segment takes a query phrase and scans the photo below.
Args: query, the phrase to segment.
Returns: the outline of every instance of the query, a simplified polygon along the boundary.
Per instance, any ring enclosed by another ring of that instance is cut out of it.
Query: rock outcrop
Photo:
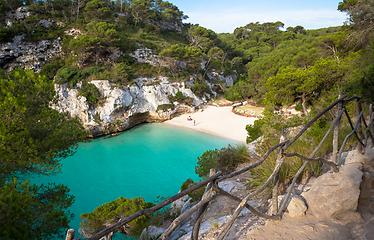
[[[90,82],[97,87],[103,100],[101,104],[93,108],[88,105],[85,97],[79,95],[78,93],[81,83],[72,89],[67,88],[67,84],[59,85],[54,85],[58,96],[58,103],[52,107],[61,112],[67,112],[72,117],[77,117],[83,125],[90,133],[92,137],[103,135],[125,130],[143,122],[157,122],[167,120],[182,113],[193,111],[205,102],[205,98],[201,99],[197,98],[188,86],[193,83],[170,83],[166,77],[160,77],[159,79],[151,78],[138,78],[133,85],[125,87],[119,87],[111,83],[107,80],[95,80]],[[168,96],[175,96],[176,92],[180,92],[185,96],[193,99],[192,106],[188,106],[177,102],[171,103]],[[171,108],[165,111],[161,110],[157,110],[158,106],[164,104],[174,104],[176,108]]]
[[[30,69],[38,72],[47,60],[61,53],[61,43],[59,38],[53,41],[47,40],[43,40],[35,43],[29,42],[22,42],[24,35],[21,35],[14,37],[12,42],[0,44],[0,68],[4,69],[7,73],[18,67],[26,69]]]
[[[332,173],[334,172],[327,173],[317,178],[310,190],[303,195],[307,202],[309,209],[308,211],[319,219],[325,219],[340,215],[352,211],[356,211],[357,209],[360,192],[360,186],[363,174],[362,169],[362,163],[353,163],[344,165],[340,168],[338,173]]]

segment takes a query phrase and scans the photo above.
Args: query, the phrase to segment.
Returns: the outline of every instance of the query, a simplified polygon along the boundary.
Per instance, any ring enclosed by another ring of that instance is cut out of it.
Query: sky
[[[337,10],[338,5],[341,0],[310,0],[306,1],[298,0],[206,0],[167,0],[179,8],[183,13],[189,17],[184,23],[200,24],[199,25],[212,30],[217,33],[232,33],[238,27],[244,26],[251,22],[261,22],[259,23],[280,21],[285,24],[284,31],[288,27],[293,27],[300,25],[307,29],[316,29],[343,25],[347,19],[347,15]]]

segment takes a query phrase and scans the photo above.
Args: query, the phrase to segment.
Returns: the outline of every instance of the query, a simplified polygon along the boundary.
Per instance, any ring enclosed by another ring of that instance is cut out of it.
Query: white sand
[[[190,129],[210,134],[229,139],[233,140],[239,143],[245,143],[247,135],[245,128],[247,124],[252,124],[257,118],[250,118],[237,115],[231,112],[232,108],[230,107],[220,107],[208,106],[201,112],[197,112],[188,114],[184,114],[178,117],[172,119],[163,123],[176,126],[191,128]],[[187,119],[189,115],[196,122],[194,127],[194,121],[188,121]]]

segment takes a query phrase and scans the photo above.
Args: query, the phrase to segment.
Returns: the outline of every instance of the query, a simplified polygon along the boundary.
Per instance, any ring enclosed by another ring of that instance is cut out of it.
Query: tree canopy
[[[18,180],[34,174],[40,174],[47,175],[59,172],[61,159],[73,155],[79,142],[86,138],[87,134],[77,119],[66,120],[68,116],[50,108],[50,104],[55,101],[55,94],[53,82],[43,76],[37,75],[32,71],[18,68],[8,74],[0,71],[0,182],[0,238],[5,239],[49,239],[57,236],[62,237],[62,231],[67,229],[72,216],[67,209],[73,203],[73,198],[66,187],[62,185],[37,186],[31,184],[27,181]]]
[[[137,211],[152,207],[155,204],[145,202],[145,200],[141,197],[134,198],[130,199],[128,198],[120,197],[115,200],[108,203],[103,204],[98,207],[91,213],[81,214],[81,227],[80,231],[86,238],[97,232],[119,221],[119,220],[129,216],[137,212]],[[149,216],[144,215],[132,221],[126,226],[119,230],[122,233],[127,234],[133,236],[139,236],[144,227],[146,227],[149,219]]]

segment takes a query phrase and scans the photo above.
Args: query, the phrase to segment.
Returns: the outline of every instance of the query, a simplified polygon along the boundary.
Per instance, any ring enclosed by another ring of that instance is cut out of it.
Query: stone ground
[[[360,156],[356,153],[352,152],[350,157],[364,164],[361,170],[363,174],[358,202],[357,211],[351,211],[343,213],[324,219],[319,218],[307,211],[305,216],[293,218],[286,211],[281,221],[268,221],[254,216],[248,211],[242,213],[235,222],[225,238],[226,240],[265,239],[341,239],[374,239],[374,149],[368,148],[364,156]],[[235,210],[236,203],[222,196],[218,196],[209,206],[205,219],[209,219],[208,224],[208,230],[204,229],[198,239],[216,239],[224,223],[228,218],[223,217],[229,215]],[[243,197],[249,190],[244,187],[231,190],[235,196]],[[241,176],[241,179],[234,179],[234,181],[243,182],[250,176]],[[303,186],[299,186],[300,189],[313,183],[312,181]],[[180,239],[189,239],[189,235],[183,237]]]

